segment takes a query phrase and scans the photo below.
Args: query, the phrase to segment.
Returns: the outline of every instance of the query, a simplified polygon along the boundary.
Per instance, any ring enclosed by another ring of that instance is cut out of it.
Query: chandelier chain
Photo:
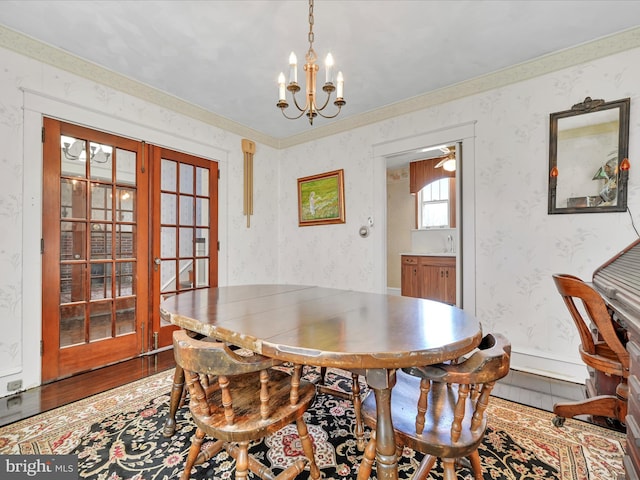
[[[309,32],[308,37],[310,45],[310,48],[314,40],[313,26],[314,22],[313,5],[313,0],[310,0],[309,5]]]
[[[313,27],[314,23],[313,4],[313,0],[309,0],[309,27],[308,40],[310,45],[309,50],[313,50],[312,43],[313,45],[314,40],[314,36]]]

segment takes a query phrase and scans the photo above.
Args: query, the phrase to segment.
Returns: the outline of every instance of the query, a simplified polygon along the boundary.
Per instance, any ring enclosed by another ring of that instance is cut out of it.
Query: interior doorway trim
[[[386,236],[387,222],[386,201],[387,197],[386,182],[386,163],[389,156],[430,146],[460,142],[462,146],[462,161],[460,165],[460,173],[457,177],[457,189],[459,193],[459,208],[461,213],[459,219],[461,244],[460,255],[461,266],[458,270],[462,277],[462,290],[461,307],[474,314],[476,310],[476,267],[475,198],[475,121],[473,121],[379,143],[373,145],[374,179],[374,192],[381,192],[374,196],[374,209],[378,217],[377,223],[382,226],[381,233],[375,236],[376,259],[382,262],[379,291],[386,292],[387,272],[386,258],[387,240]]]

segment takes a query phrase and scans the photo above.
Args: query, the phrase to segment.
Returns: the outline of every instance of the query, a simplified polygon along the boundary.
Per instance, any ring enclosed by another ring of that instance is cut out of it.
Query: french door
[[[158,305],[164,297],[184,290],[217,285],[217,163],[151,146],[141,142],[50,119],[44,119],[43,141],[43,200],[42,383],[130,358],[171,343],[171,326],[161,324]]]
[[[160,317],[159,304],[167,297],[186,291],[217,285],[217,247],[218,241],[217,224],[218,198],[217,194],[218,178],[217,163],[168,149],[152,146],[150,152],[153,168],[153,211],[152,218],[153,238],[158,240],[153,242],[152,276],[152,348],[160,348],[171,344],[174,327]]]
[[[148,232],[146,219],[148,215],[148,179],[142,167],[143,143],[49,119],[44,119],[43,196],[43,305],[42,382],[52,380],[135,356],[144,350],[142,332],[148,320],[147,300],[148,290]]]

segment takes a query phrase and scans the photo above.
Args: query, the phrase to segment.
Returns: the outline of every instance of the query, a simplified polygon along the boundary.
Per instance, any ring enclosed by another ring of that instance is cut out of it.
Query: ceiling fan
[[[452,147],[447,154],[435,165],[435,168],[440,168],[441,166],[444,170],[452,172],[456,170],[456,164],[455,151]]]

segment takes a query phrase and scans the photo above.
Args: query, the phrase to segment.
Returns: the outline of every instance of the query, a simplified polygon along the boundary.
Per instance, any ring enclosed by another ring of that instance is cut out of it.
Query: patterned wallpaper
[[[372,145],[468,122],[475,121],[475,198],[464,215],[476,215],[475,254],[476,313],[486,330],[501,331],[512,341],[514,351],[523,356],[513,361],[517,366],[555,376],[568,374],[557,370],[546,371],[546,360],[571,363],[580,366],[577,332],[551,280],[552,273],[567,272],[589,279],[596,268],[636,238],[628,213],[547,215],[548,144],[549,113],[568,109],[588,96],[610,100],[631,97],[629,207],[636,224],[640,226],[640,168],[633,169],[634,159],[640,151],[640,87],[637,81],[640,75],[640,48],[440,105],[311,143],[287,149],[282,153],[280,183],[281,210],[279,244],[282,258],[280,280],[286,282],[302,282],[374,291],[383,268],[371,241],[383,232],[374,227],[369,238],[358,238],[357,229],[370,214],[381,221],[384,211],[372,211],[381,192],[374,190]],[[295,178],[338,168],[345,168],[346,225],[298,228],[295,219]]]
[[[629,206],[636,222],[640,226],[640,166],[634,169],[634,159],[640,151],[638,131],[640,120],[640,49],[634,49],[528,80],[498,88],[282,150],[258,144],[254,162],[255,176],[254,211],[249,229],[242,213],[242,155],[239,136],[0,48],[0,139],[4,148],[0,153],[0,224],[5,234],[0,237],[0,324],[0,396],[8,380],[22,378],[27,387],[39,382],[38,319],[39,284],[22,285],[26,278],[38,278],[39,252],[33,241],[40,231],[38,184],[41,180],[40,154],[23,145],[23,134],[38,141],[29,110],[22,107],[30,91],[72,106],[84,118],[65,118],[99,128],[108,126],[118,134],[132,128],[147,141],[163,145],[180,145],[182,150],[211,158],[218,151],[221,168],[220,239],[222,243],[220,284],[281,282],[311,284],[377,292],[385,277],[385,257],[379,258],[376,242],[384,235],[384,204],[374,166],[373,145],[475,121],[475,197],[467,214],[476,216],[475,264],[476,313],[486,330],[499,330],[511,339],[514,351],[523,356],[520,367],[540,371],[545,367],[535,364],[535,358],[578,363],[576,333],[549,276],[555,272],[569,272],[588,279],[595,268],[636,238],[628,213],[547,216],[548,113],[564,110],[588,96],[610,100],[631,97]],[[344,168],[346,211],[346,224],[297,227],[297,178]],[[357,230],[372,217],[371,236],[361,239]],[[560,377],[565,373],[555,369],[547,374]]]

